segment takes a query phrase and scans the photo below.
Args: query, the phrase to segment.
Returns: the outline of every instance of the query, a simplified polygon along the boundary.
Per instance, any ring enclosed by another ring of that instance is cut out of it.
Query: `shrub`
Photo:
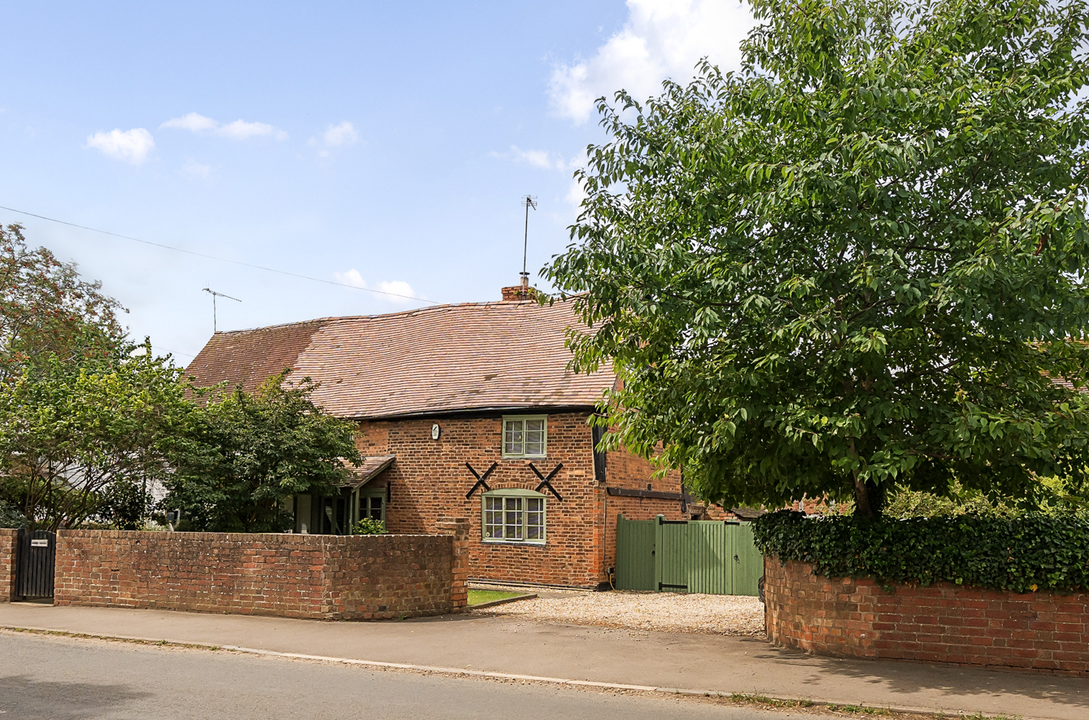
[[[0,497],[0,528],[17,528],[26,526],[26,520],[23,514],[17,508]]]
[[[828,577],[871,577],[884,586],[919,583],[924,586],[940,581],[1017,592],[1044,590],[1069,591],[1089,589],[1089,519],[1071,514],[1028,514],[1006,517],[967,514],[950,517],[895,519],[869,519],[853,516],[809,517],[794,511],[781,511],[760,517],[752,523],[757,546],[765,555],[812,564],[816,573]]]
[[[371,518],[363,518],[357,523],[353,529],[353,534],[360,535],[386,534],[387,532],[384,521],[378,520]]]

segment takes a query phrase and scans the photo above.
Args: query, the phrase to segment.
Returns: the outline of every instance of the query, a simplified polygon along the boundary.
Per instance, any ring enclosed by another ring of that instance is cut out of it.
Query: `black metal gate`
[[[56,550],[56,533],[42,530],[28,531],[20,528],[18,538],[18,552],[15,594],[18,599],[37,599],[52,598],[54,594],[55,560]]]

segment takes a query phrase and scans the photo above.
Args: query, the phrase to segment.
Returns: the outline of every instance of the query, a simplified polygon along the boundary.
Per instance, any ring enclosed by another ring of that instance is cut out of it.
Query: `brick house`
[[[294,500],[295,532],[344,533],[361,517],[381,518],[394,533],[432,533],[440,516],[468,517],[472,523],[470,577],[480,580],[591,587],[605,583],[614,564],[616,515],[639,520],[662,514],[669,519],[689,519],[709,512],[684,495],[677,472],[656,480],[648,463],[624,451],[602,453],[594,451],[600,432],[587,424],[597,402],[616,381],[610,366],[588,375],[576,375],[567,368],[570,354],[564,343],[566,328],[578,325],[570,303],[539,306],[517,287],[503,289],[502,302],[438,306],[386,315],[330,318],[214,335],[187,369],[203,387],[223,382],[252,391],[264,380],[288,367],[292,376],[321,382],[313,398],[327,413],[357,422],[357,445],[367,460],[337,497],[297,496]]]

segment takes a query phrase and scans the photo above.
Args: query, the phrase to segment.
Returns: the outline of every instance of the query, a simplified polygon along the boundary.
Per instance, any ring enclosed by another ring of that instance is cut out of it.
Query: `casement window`
[[[388,489],[384,488],[374,488],[361,491],[359,495],[359,501],[358,516],[360,519],[365,518],[369,518],[380,521],[385,522],[386,518],[386,504]]]
[[[542,458],[546,456],[547,450],[547,416],[508,416],[503,418],[502,456],[506,458]]]
[[[544,495],[530,490],[516,489],[498,489],[482,494],[482,540],[486,542],[508,542],[532,544],[544,544],[546,528],[546,508]]]

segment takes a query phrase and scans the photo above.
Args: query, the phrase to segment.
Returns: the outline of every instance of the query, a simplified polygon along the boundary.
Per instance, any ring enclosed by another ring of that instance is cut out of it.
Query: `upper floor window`
[[[533,458],[542,458],[546,456],[547,448],[547,421],[546,416],[503,417],[503,446],[502,453],[503,457],[516,458],[520,457]]]

